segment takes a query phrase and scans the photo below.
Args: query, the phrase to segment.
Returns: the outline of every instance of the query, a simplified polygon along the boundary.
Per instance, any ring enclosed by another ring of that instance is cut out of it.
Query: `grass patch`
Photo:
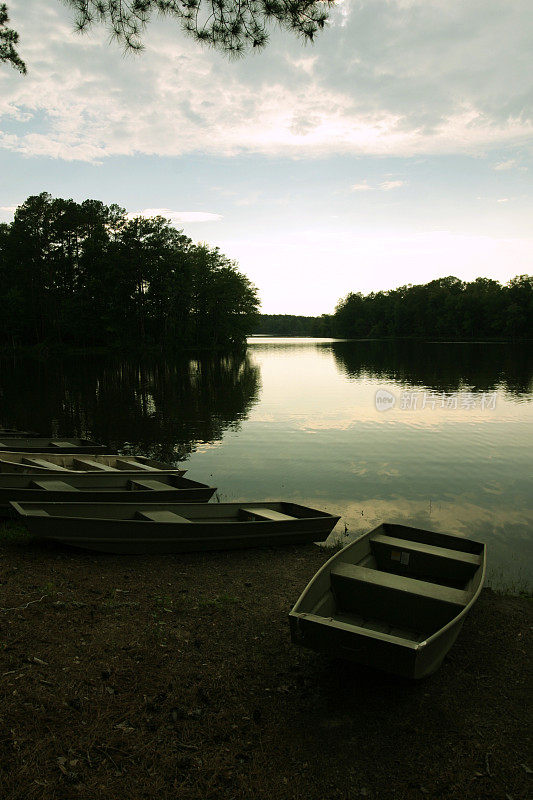
[[[329,543],[321,543],[318,545],[325,554],[329,557],[343,549],[347,545],[348,541],[344,541],[340,538],[336,538],[333,542]]]
[[[0,542],[2,541],[17,544],[27,545],[35,539],[22,524],[15,522],[6,522],[0,525]]]
[[[226,593],[210,598],[200,598],[198,601],[198,609],[207,608],[213,608],[222,609],[239,604],[241,601],[239,597],[230,595]]]
[[[53,596],[61,594],[56,584],[52,581],[48,581],[41,587],[40,591],[45,595],[49,596]]]

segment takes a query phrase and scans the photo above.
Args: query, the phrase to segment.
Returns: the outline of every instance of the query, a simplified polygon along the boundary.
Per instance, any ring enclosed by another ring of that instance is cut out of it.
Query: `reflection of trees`
[[[336,362],[341,371],[352,377],[359,377],[365,374],[375,379],[397,381],[441,391],[452,391],[463,387],[475,391],[489,391],[501,386],[512,394],[521,394],[531,390],[533,374],[533,350],[526,344],[446,343],[428,343],[412,341],[369,341],[337,342],[331,345]]]
[[[0,378],[0,419],[4,424],[66,435],[89,436],[119,448],[130,448],[162,460],[182,459],[195,449],[196,443],[219,440],[226,429],[237,426],[257,399],[260,386],[259,368],[251,364],[246,355],[233,354],[224,356],[209,356],[168,361],[143,361],[102,359],[50,361],[44,362],[26,360],[2,364]]]

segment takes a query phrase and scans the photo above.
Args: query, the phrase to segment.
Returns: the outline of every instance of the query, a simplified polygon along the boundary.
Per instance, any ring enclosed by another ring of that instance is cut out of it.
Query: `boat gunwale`
[[[149,476],[156,480],[169,476],[183,477],[189,470],[179,468],[159,469],[154,467],[151,472],[147,470],[125,470],[117,469],[112,471],[96,470],[82,470],[66,469],[62,471],[43,468],[31,467],[31,465],[23,465],[28,467],[28,471],[21,470],[13,472],[4,472],[0,467],[0,476],[17,477],[23,476],[28,478],[37,479],[46,479],[51,478],[69,480],[73,477],[89,476],[94,477],[107,477],[118,476],[128,478],[132,480],[141,476],[147,477]],[[2,461],[0,453],[0,466]]]
[[[19,516],[34,519],[39,519],[101,522],[112,523],[123,523],[127,524],[136,523],[156,525],[184,525],[179,520],[173,521],[158,521],[129,518],[66,516],[54,516],[46,513],[46,509],[39,508],[43,513],[27,513],[26,509],[22,507],[19,501],[10,501],[9,505],[14,509]],[[251,525],[255,528],[259,525],[281,525],[318,520],[335,520],[332,530],[341,517],[327,512],[321,512],[320,516],[307,516],[286,520],[239,520],[234,518],[217,520],[187,520],[187,523],[197,524],[220,525]],[[287,501],[271,500],[272,501],[248,501],[224,504],[214,503],[168,503],[162,502],[149,504],[153,505],[163,505],[167,507],[188,506],[195,509],[213,506],[229,505],[238,508],[251,503],[277,504]],[[26,505],[33,505],[38,507],[60,505],[71,505],[73,508],[84,504],[77,502],[69,502],[53,501],[49,502],[29,501],[20,501]],[[115,503],[116,507],[123,506],[142,506],[142,503]],[[86,505],[98,505],[87,501]],[[317,509],[308,509],[312,511],[317,511]],[[309,508],[304,506],[300,508]]]

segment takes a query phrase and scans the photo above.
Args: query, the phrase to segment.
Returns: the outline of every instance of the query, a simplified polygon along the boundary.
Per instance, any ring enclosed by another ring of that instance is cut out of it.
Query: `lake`
[[[533,355],[528,345],[485,343],[428,343],[265,338],[250,338],[246,353],[229,356],[140,361],[114,358],[3,359],[0,365],[0,425],[95,437],[117,448],[184,463],[190,477],[217,486],[219,500],[287,499],[342,515],[334,534],[344,542],[386,520],[479,538],[489,544],[489,575],[492,585],[525,589],[533,584],[532,446],[533,442]]]

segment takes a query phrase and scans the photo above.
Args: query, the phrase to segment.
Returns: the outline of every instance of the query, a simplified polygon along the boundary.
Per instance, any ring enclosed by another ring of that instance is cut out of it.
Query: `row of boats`
[[[122,455],[106,452],[107,448],[85,439],[56,439],[16,435],[2,430],[0,434],[0,513],[10,517],[14,512],[35,536],[82,548],[118,554],[171,553],[325,541],[340,518],[326,512],[289,502],[208,503],[217,489],[184,477],[185,470],[138,455]]]
[[[0,433],[0,515],[20,519],[33,535],[75,547],[112,553],[175,553],[325,541],[341,517],[294,503],[255,501],[235,503],[210,502],[217,488],[184,478],[184,470],[142,456],[111,453],[104,447],[84,439],[52,439],[25,432],[2,429]],[[480,593],[486,570],[486,545],[462,537],[398,525],[382,524],[335,553],[309,582],[289,615],[293,643],[412,678],[422,678],[435,671],[456,639],[465,618]]]

